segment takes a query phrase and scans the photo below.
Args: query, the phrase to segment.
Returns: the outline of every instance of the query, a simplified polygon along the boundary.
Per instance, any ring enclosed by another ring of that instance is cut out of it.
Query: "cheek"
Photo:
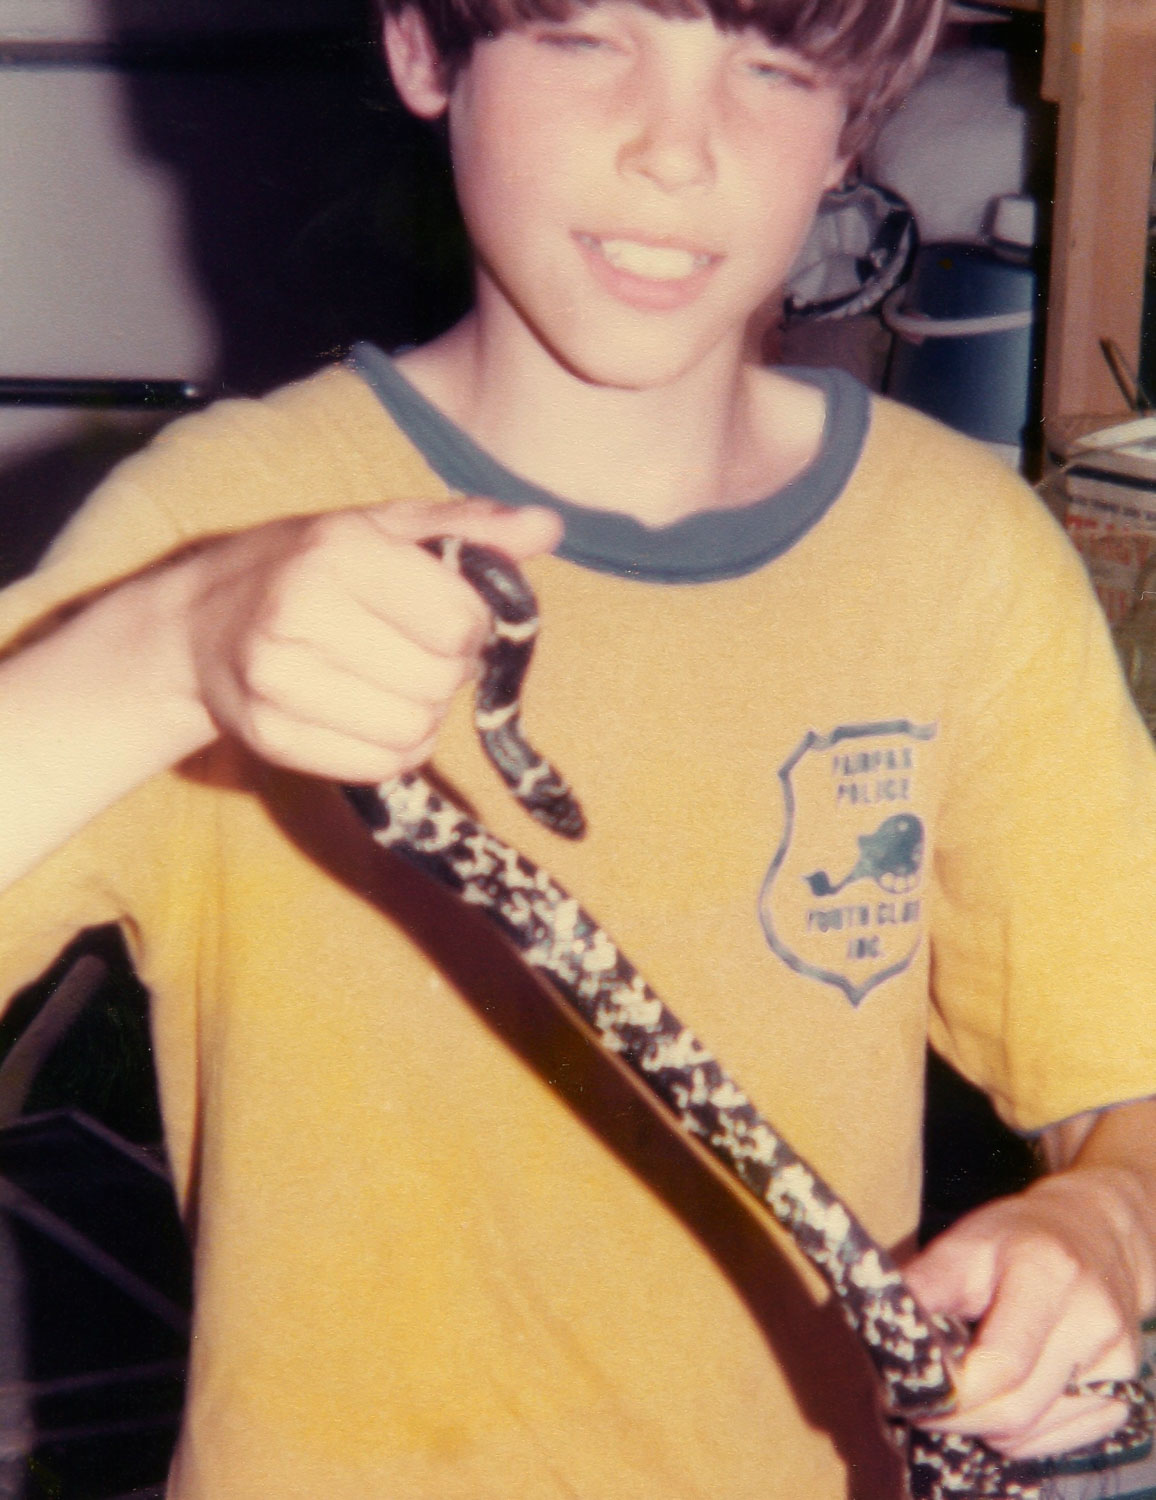
[[[479,229],[498,222],[515,211],[519,173],[513,153],[503,148],[502,138],[496,134],[493,140],[462,132],[456,139],[451,135],[455,182],[461,210],[472,237],[476,238]]]
[[[744,196],[744,211],[738,233],[745,232],[764,245],[780,245],[804,236],[813,220],[823,188],[816,174],[796,175],[789,166],[778,172],[768,172],[764,163],[754,179],[748,179],[752,185]]]
[[[838,127],[833,121],[829,129],[820,131],[787,129],[777,136],[773,152],[765,149],[766,138],[747,152],[744,171],[750,188],[745,196],[751,217],[761,220],[765,233],[781,238],[792,237],[809,226],[824,191],[841,180],[844,165],[837,154]]]
[[[489,108],[483,97],[467,118],[450,118],[450,139],[459,197],[467,220],[473,212],[492,218],[499,213],[517,218],[525,216],[548,192],[549,184],[559,171],[562,160],[562,144],[558,137],[556,118],[516,101],[516,92]]]
[[[833,176],[840,177],[843,164],[839,150],[846,119],[846,109],[840,96],[824,92],[807,99],[801,107],[785,110],[768,121],[761,133],[761,143],[747,142],[751,159],[775,164],[772,171],[796,193],[808,191],[808,185],[813,184],[816,199]]]

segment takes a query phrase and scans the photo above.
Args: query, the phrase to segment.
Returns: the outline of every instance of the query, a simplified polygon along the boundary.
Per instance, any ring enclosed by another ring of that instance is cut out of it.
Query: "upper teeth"
[[[625,239],[595,240],[610,265],[633,274],[660,280],[674,280],[686,277],[707,264],[710,257],[677,247],[649,245]]]

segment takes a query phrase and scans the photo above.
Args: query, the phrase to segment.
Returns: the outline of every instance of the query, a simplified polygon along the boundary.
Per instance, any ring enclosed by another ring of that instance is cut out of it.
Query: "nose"
[[[714,181],[716,167],[713,134],[713,112],[709,89],[701,78],[679,76],[669,68],[643,67],[635,79],[628,114],[628,129],[618,158],[623,172],[645,179],[667,193],[680,193],[707,187]]]

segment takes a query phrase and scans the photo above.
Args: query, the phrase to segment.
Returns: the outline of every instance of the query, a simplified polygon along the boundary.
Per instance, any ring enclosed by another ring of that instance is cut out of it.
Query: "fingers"
[[[1112,1292],[1113,1249],[1107,1228],[1095,1224],[1092,1234],[1068,1232],[1027,1195],[983,1209],[943,1236],[909,1266],[908,1281],[927,1309],[949,1312],[979,1324],[975,1340],[957,1376],[958,1407],[950,1416],[928,1424],[936,1429],[980,1435],[994,1448],[1012,1457],[1032,1457],[1059,1452],[1106,1437],[1127,1415],[1123,1404],[1095,1394],[1072,1394],[1075,1379],[1126,1379],[1135,1373],[1138,1352],[1133,1320]]]
[[[1000,1239],[989,1231],[979,1214],[965,1219],[937,1238],[904,1269],[905,1278],[921,1305],[928,1310],[952,1315],[966,1322],[978,1322],[991,1302],[999,1271]]]
[[[243,717],[249,731],[243,737],[259,749],[264,758],[302,772],[352,784],[375,784],[392,779],[405,769],[422,764],[432,755],[441,723],[441,714],[429,714],[424,720],[433,726],[425,736],[418,731],[423,719],[403,700],[391,701],[387,695],[381,695],[371,733],[359,734],[345,727],[333,728],[326,722],[316,722],[293,714],[278,704],[247,704]]]
[[[1103,1437],[1118,1426],[1127,1414],[1123,1405],[1096,1394],[1072,1395],[1079,1378],[1126,1379],[1135,1372],[1135,1351],[1104,1300],[1087,1288],[1059,1300],[1048,1310],[1054,1321],[1041,1322],[1017,1301],[1016,1279],[1009,1277],[999,1290],[993,1308],[958,1376],[959,1410],[943,1424],[949,1430],[980,1433],[994,1447],[1014,1457],[1056,1452]]]
[[[486,607],[474,589],[424,549],[383,535],[369,513],[341,518],[318,535],[312,549],[274,586],[265,623],[268,633],[281,639],[311,644],[353,669],[371,671],[385,635],[404,637],[424,657],[476,658],[489,636],[490,620]]]
[[[1018,1459],[1038,1458],[1060,1454],[1106,1439],[1121,1426],[1127,1415],[1125,1403],[1090,1397],[1064,1397],[1051,1406],[1043,1417],[1030,1428],[1007,1433],[985,1432],[985,1442],[1009,1458]]]
[[[387,637],[382,655],[387,668],[394,659],[414,662],[412,681],[399,669],[348,671],[341,661],[328,660],[310,647],[274,644],[257,653],[246,680],[252,719],[266,721],[272,711],[301,724],[311,724],[406,753],[433,734],[444,716],[445,708],[464,675],[464,666],[445,658],[429,658],[402,639],[392,642]],[[432,662],[432,672],[424,671],[425,661]]]
[[[455,502],[432,505],[420,502],[402,502],[367,511],[366,515],[375,519],[386,534],[399,540],[420,541],[441,535],[452,535],[481,545],[493,547],[518,562],[555,549],[563,536],[563,523],[555,512],[540,506],[510,507],[488,499],[471,498]]]
[[[554,512],[538,507],[511,509],[487,500],[472,499],[444,504],[409,502],[321,518],[317,522],[318,545],[329,552],[329,568],[302,581],[302,589],[294,601],[297,609],[310,611],[298,627],[305,638],[324,625],[324,612],[333,606],[332,587],[335,582],[363,607],[427,651],[452,658],[478,654],[488,637],[491,618],[475,590],[453,571],[415,544],[439,535],[450,535],[500,550],[515,561],[525,561],[558,545],[563,525]]]
[[[469,500],[444,504],[411,504],[293,518],[205,546],[189,564],[199,571],[189,623],[190,651],[202,701],[218,725],[276,764],[345,781],[384,781],[428,758],[449,701],[474,674],[492,625],[486,607],[472,587],[417,543],[445,533],[497,548],[519,562],[557,545],[562,524],[546,509],[510,510],[486,501]]]

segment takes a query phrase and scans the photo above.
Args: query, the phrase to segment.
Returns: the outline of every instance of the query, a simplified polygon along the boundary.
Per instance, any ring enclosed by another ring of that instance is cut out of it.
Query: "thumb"
[[[926,1311],[947,1314],[972,1322],[979,1320],[990,1304],[998,1278],[997,1244],[966,1221],[942,1234],[904,1268],[904,1275],[912,1292]]]
[[[564,528],[561,518],[545,506],[509,506],[488,499],[472,497],[446,503],[400,502],[376,509],[373,513],[378,525],[394,540],[417,542],[444,535],[496,549],[515,561],[522,561],[553,550],[562,539]]]

